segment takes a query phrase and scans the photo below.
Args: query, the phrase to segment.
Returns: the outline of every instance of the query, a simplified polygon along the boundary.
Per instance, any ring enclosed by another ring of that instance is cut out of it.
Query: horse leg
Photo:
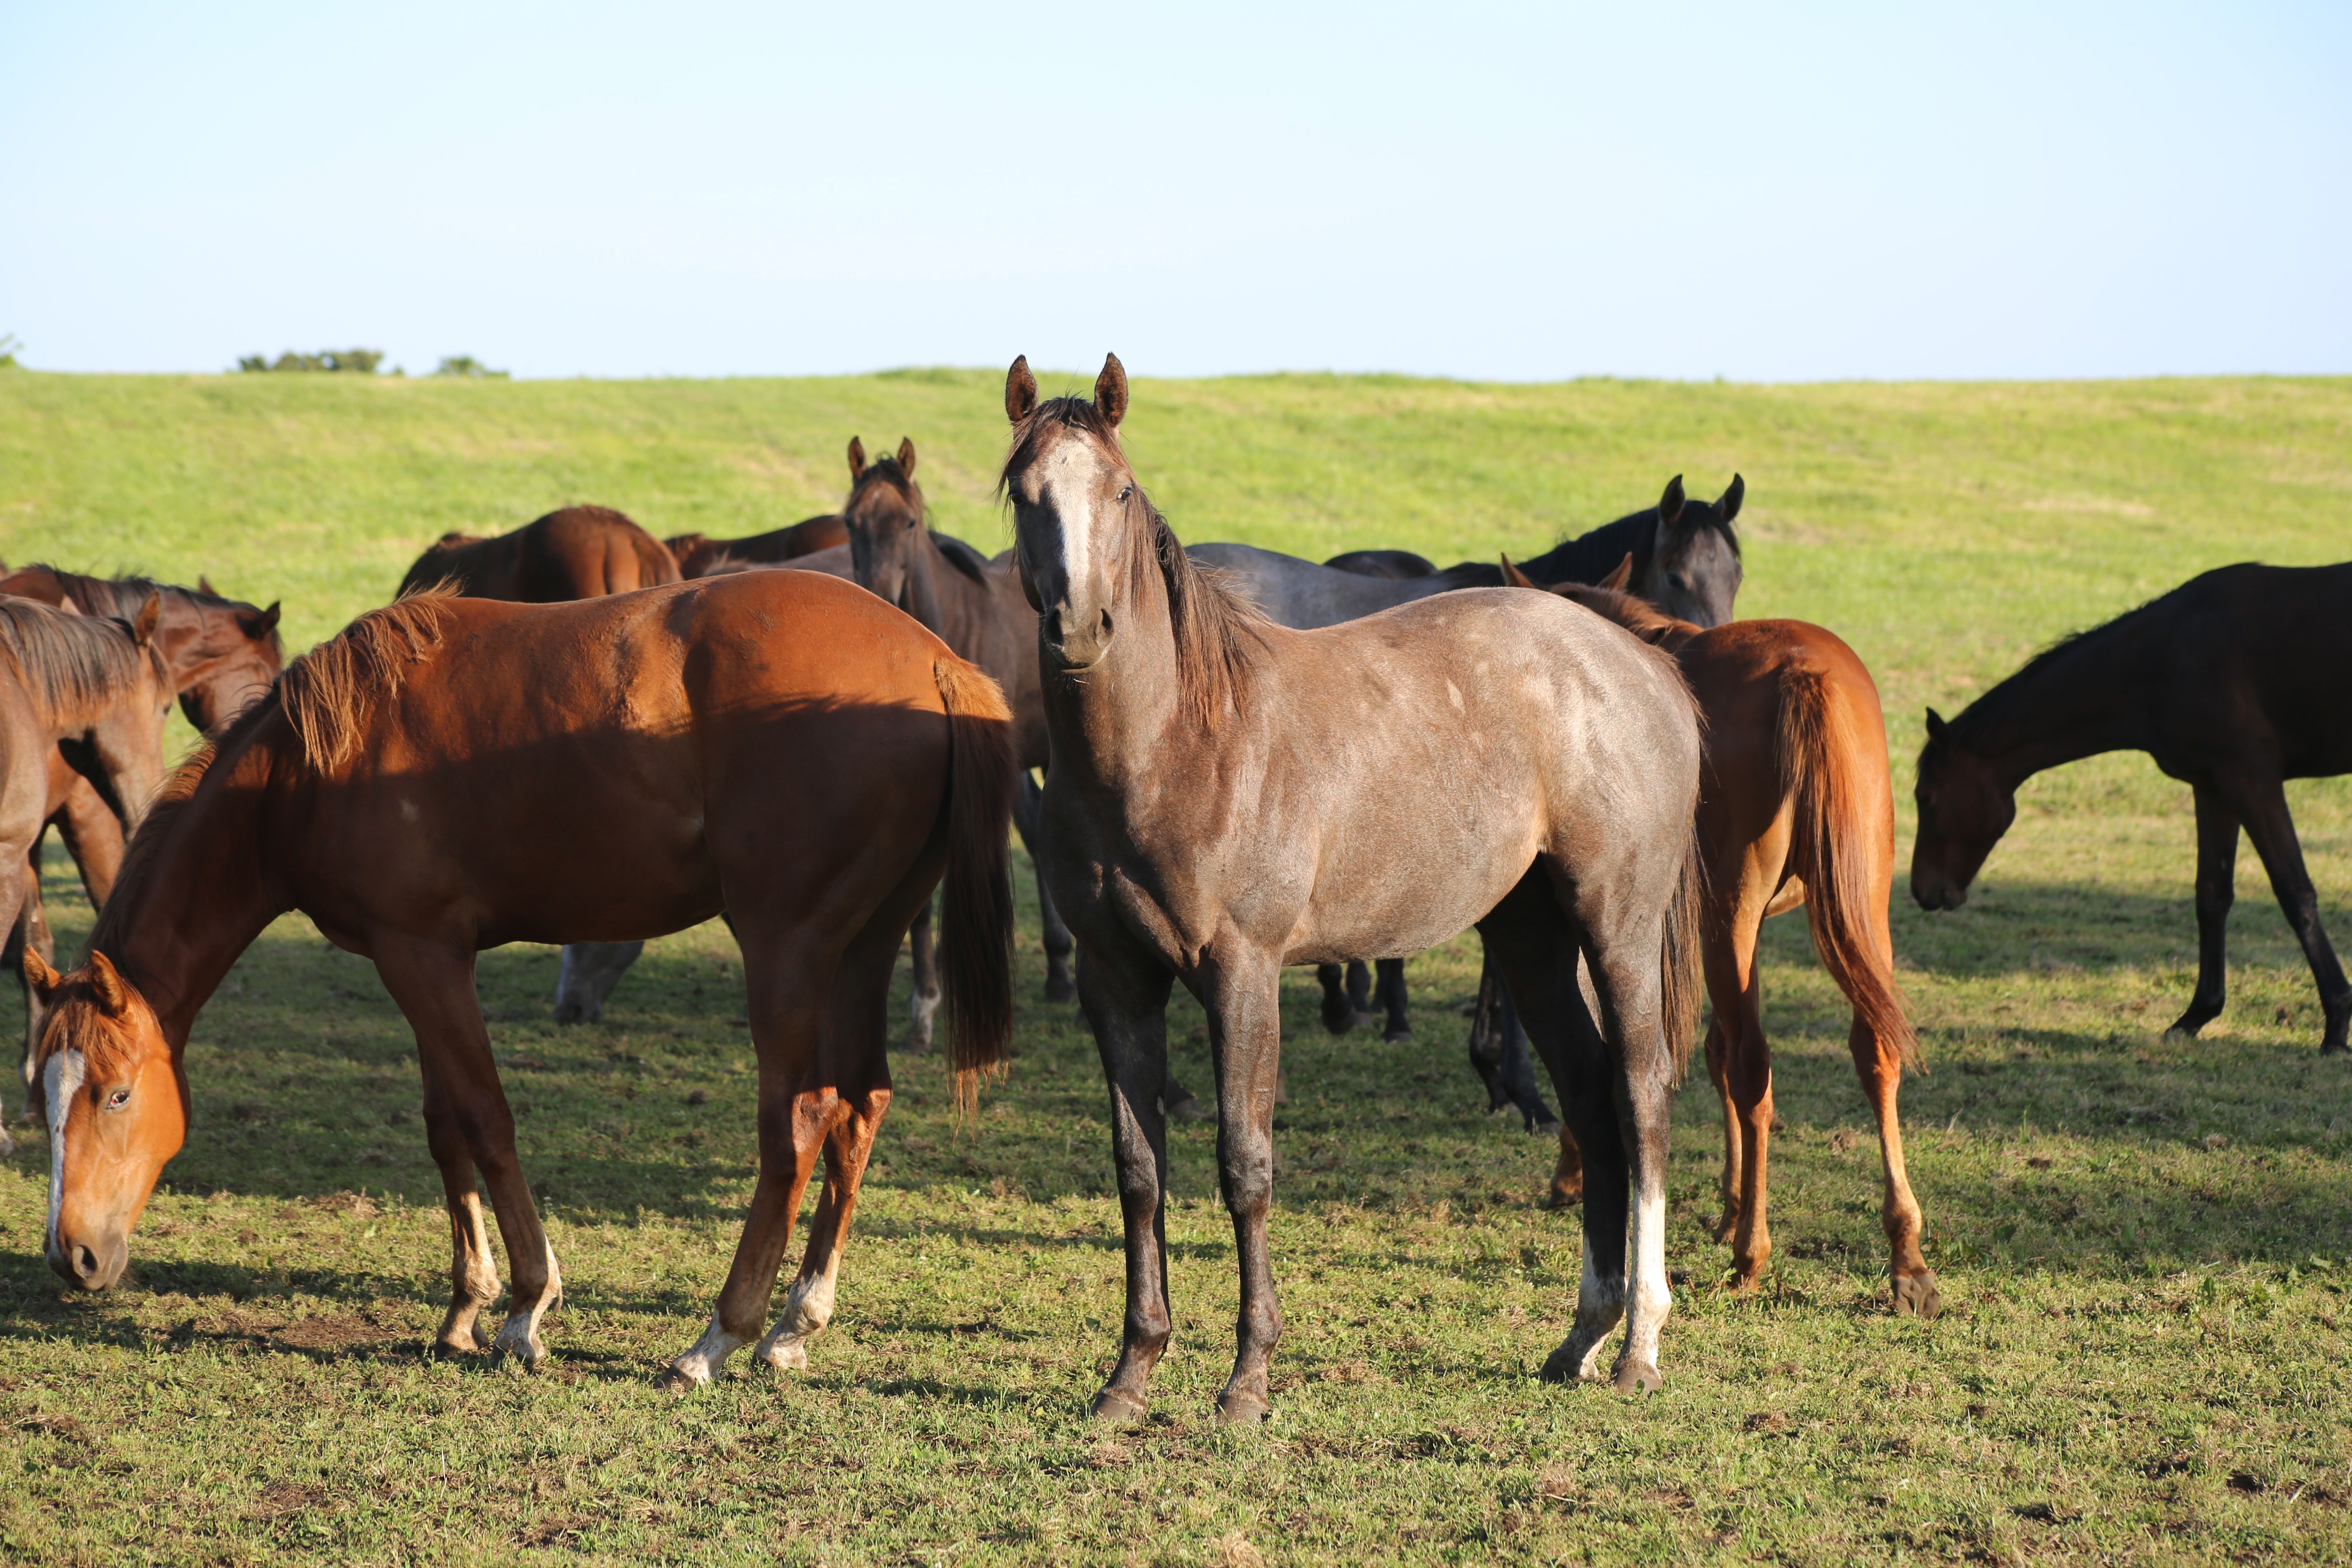
[[[1881,1142],[1884,1191],[1882,1227],[1890,1243],[1892,1300],[1898,1316],[1936,1317],[1941,1309],[1937,1278],[1921,1253],[1922,1213],[1907,1179],[1897,1100],[1902,1065],[1895,1050],[1880,1040],[1857,1010],[1849,1032],[1850,1050],[1865,1096],[1871,1102]],[[1887,957],[1891,973],[1891,942]]]
[[[1043,821],[1043,792],[1033,773],[1023,768],[1014,806],[1014,823],[1036,871],[1043,943],[1048,963],[1044,999],[1052,1004],[1070,1001],[1077,994],[1071,969],[1074,941],[1048,890],[1038,848]]]
[[[1250,952],[1216,956],[1203,988],[1218,1081],[1220,1184],[1233,1222],[1241,1273],[1234,1367],[1217,1402],[1221,1418],[1229,1423],[1255,1422],[1270,1415],[1269,1363],[1283,1327],[1270,1261],[1266,1223],[1274,1184],[1272,1123],[1278,1090],[1280,1032],[1278,1007],[1279,962]]]
[[[936,963],[931,900],[926,897],[908,931],[910,952],[910,1022],[902,1047],[908,1054],[923,1054],[932,1047],[935,1019],[941,1004],[941,989]]]
[[[1501,984],[1498,975],[1499,1005],[1496,1011],[1502,1052],[1496,1076],[1504,1095],[1521,1113],[1527,1131],[1535,1133],[1549,1133],[1561,1124],[1542,1098],[1535,1078],[1533,1059],[1528,1049],[1528,1037],[1507,984]]]
[[[488,1348],[535,1368],[547,1355],[538,1331],[541,1319],[561,1296],[561,1273],[516,1154],[513,1118],[498,1076],[476,994],[474,953],[396,939],[375,943],[375,964],[387,990],[408,1019],[417,1043],[430,1146],[442,1173],[453,1227],[452,1305],[436,1342],[457,1351],[482,1347],[476,1316],[498,1290],[473,1177],[478,1167],[507,1250],[512,1285],[507,1321]]]
[[[2319,920],[2316,899],[2280,781],[2274,776],[2242,782],[2232,793],[2245,829],[2263,864],[2281,910],[2301,943],[2317,986],[2323,1007],[2322,1055],[2335,1054],[2347,1048],[2347,1027],[2352,1026],[2352,983],[2348,983]]]
[[[844,956],[835,979],[833,1036],[842,1065],[836,1093],[845,1112],[832,1122],[824,1142],[825,1178],[799,1272],[771,1330],[754,1352],[755,1360],[774,1369],[804,1368],[808,1363],[807,1342],[827,1325],[835,1306],[838,1271],[858,1194],[875,1140],[892,1097],[886,1048],[887,996],[898,943],[885,923],[877,941],[864,937]]]
[[[1553,1209],[1576,1206],[1582,1202],[1584,1185],[1582,1151],[1564,1121],[1557,1125],[1558,1149],[1554,1172],[1546,1194],[1545,1206]]]
[[[1327,1030],[1333,1035],[1344,1037],[1355,1027],[1359,1020],[1353,999],[1346,993],[1346,969],[1339,963],[1318,963],[1316,967],[1317,978],[1322,992],[1320,1017]]]
[[[827,1142],[854,1110],[838,1091],[824,1046],[825,999],[838,994],[806,944],[785,935],[764,941],[753,921],[745,918],[740,939],[745,960],[748,1005],[759,1062],[758,1133],[761,1166],[743,1230],[708,1328],[693,1346],[675,1360],[660,1380],[668,1387],[707,1384],[736,1349],[758,1339],[806,1188]],[[850,1088],[871,1089],[870,1069],[864,1069]],[[898,942],[894,931],[887,942],[894,969]],[[836,1217],[845,1218],[845,1203],[836,1201]]]
[[[1078,999],[1096,1037],[1108,1087],[1126,1259],[1126,1303],[1120,1354],[1111,1375],[1090,1405],[1097,1419],[1139,1421],[1147,1410],[1146,1384],[1169,1340],[1171,1322],[1168,1296],[1165,1227],[1166,1136],[1160,1096],[1167,1077],[1164,1013],[1172,976],[1144,954],[1087,946],[1077,967]]]
[[[1615,1370],[1614,1387],[1621,1394],[1663,1388],[1657,1360],[1663,1330],[1673,1305],[1665,1262],[1667,1169],[1675,1063],[1662,1026],[1664,999],[1660,965],[1664,934],[1656,924],[1629,918],[1612,933],[1595,932],[1592,976],[1611,1033],[1616,1036],[1615,1117],[1622,1129],[1633,1203],[1625,1267],[1633,1276],[1625,1336]],[[1751,1141],[1750,1160],[1760,1173],[1763,1145]],[[1593,1204],[1586,1205],[1586,1233],[1593,1232]],[[1769,1123],[1769,1072],[1763,1114]]]
[[[1726,1218],[1729,1220],[1736,1289],[1748,1289],[1757,1285],[1771,1251],[1767,1216],[1769,1142],[1773,1121],[1769,1042],[1761,1023],[1760,973],[1755,956],[1765,899],[1754,895],[1754,879],[1735,883],[1735,903],[1720,924],[1717,910],[1709,909],[1704,956],[1705,976],[1715,1016],[1708,1035],[1709,1073],[1716,1074],[1717,1038],[1721,1040],[1721,1072],[1717,1084],[1725,1102],[1727,1150],[1737,1138],[1736,1191],[1727,1194]],[[1720,880],[1737,877],[1737,868],[1717,869]]]
[[[1404,961],[1401,959],[1382,959],[1375,962],[1378,977],[1373,994],[1374,1000],[1387,1014],[1383,1038],[1393,1043],[1413,1039],[1408,1014]]]
[[[1741,1209],[1740,1197],[1743,1163],[1740,1117],[1728,1083],[1728,1047],[1720,1016],[1711,1017],[1705,1041],[1705,1055],[1711,1081],[1717,1090],[1723,1117],[1724,1156],[1719,1180],[1721,1215],[1713,1232],[1716,1242],[1728,1244],[1738,1226]]]
[[[1375,1021],[1370,970],[1362,960],[1351,960],[1346,964],[1345,978],[1346,996],[1356,1026],[1368,1026]]]
[[[2197,836],[2196,911],[2199,933],[2200,972],[2190,1004],[2168,1032],[2192,1038],[2224,1009],[2227,985],[2226,961],[2227,922],[2234,900],[2234,874],[2240,831],[2239,816],[2215,787],[2200,786],[2194,790]]]
[[[125,838],[121,824],[89,781],[60,764],[53,773],[53,783],[63,782],[60,808],[49,818],[58,827],[66,850],[75,861],[93,910],[103,907],[118,875],[125,851]],[[70,775],[64,781],[56,780],[55,773],[61,771]]]

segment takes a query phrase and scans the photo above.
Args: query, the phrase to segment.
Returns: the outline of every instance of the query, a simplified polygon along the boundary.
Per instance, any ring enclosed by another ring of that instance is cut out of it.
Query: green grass
[[[754,1159],[738,958],[719,927],[656,942],[597,1027],[553,1028],[551,950],[484,954],[481,992],[571,1289],[541,1377],[419,1359],[446,1293],[446,1247],[404,1027],[369,969],[289,918],[255,946],[195,1028],[195,1131],[134,1242],[136,1283],[99,1300],[68,1299],[40,1263],[47,1154],[37,1131],[0,1178],[0,1539],[17,1560],[869,1562],[1847,1561],[2336,1561],[2352,1554],[2347,1326],[2352,1326],[2352,1068],[2318,1058],[2311,982],[2249,853],[2242,862],[2228,1015],[2194,1045],[2162,1039],[2194,973],[2188,795],[2138,757],[2116,757],[2040,778],[1967,910],[1930,919],[1897,900],[1895,938],[1932,1073],[1905,1086],[1910,1158],[1949,1313],[1927,1325],[1885,1315],[1874,1146],[1844,1053],[1842,1007],[1793,921],[1769,929],[1768,1016],[1778,1050],[1773,1270],[1754,1298],[1718,1293],[1725,1253],[1709,1240],[1718,1117],[1703,1083],[1677,1104],[1670,1263],[1689,1275],[1664,1342],[1667,1393],[1638,1403],[1532,1380],[1572,1310],[1579,1219],[1537,1208],[1549,1152],[1484,1107],[1460,1051],[1475,968],[1461,942],[1414,962],[1416,1045],[1324,1037],[1302,974],[1289,988],[1276,1241],[1287,1324],[1269,1427],[1230,1434],[1208,1418],[1230,1356],[1235,1283],[1208,1129],[1176,1131],[1171,1226],[1178,1329],[1147,1427],[1097,1432],[1081,1412],[1113,1355],[1122,1300],[1102,1088],[1084,1031],[1038,1002],[1034,911],[1025,911],[1019,1060],[961,1130],[936,1059],[905,1058],[830,1329],[803,1377],[738,1374],[684,1400],[656,1392],[651,1373],[698,1332],[731,1249]],[[1239,538],[1311,554],[1377,543],[1452,557],[1530,550],[1644,502],[1676,470],[1710,495],[1738,468],[1749,479],[1748,615],[1801,615],[1846,635],[1881,679],[1905,803],[1922,703],[1957,708],[2039,644],[2228,560],[2326,561],[2352,541],[2352,381],[1757,387],[1595,382],[1538,387],[1279,376],[1138,385],[1129,437],[1141,472],[1187,539]],[[989,547],[1004,536],[987,493],[1003,439],[994,373],[925,372],[836,381],[441,384],[335,377],[89,378],[0,372],[0,556],[148,569],[287,605],[298,647],[380,599],[442,529],[509,527],[568,500],[615,503],[657,531],[751,531],[837,504],[845,437],[914,436],[938,521]],[[2326,921],[2352,940],[2352,790],[2340,779],[2292,786]],[[64,946],[90,919],[60,861],[47,879]],[[1179,1004],[1179,1073],[1206,1086],[1197,1008]]]

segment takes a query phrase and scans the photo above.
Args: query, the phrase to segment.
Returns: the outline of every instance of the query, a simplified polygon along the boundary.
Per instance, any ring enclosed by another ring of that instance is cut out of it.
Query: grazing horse
[[[1948,722],[1929,708],[1915,790],[1919,817],[1910,879],[1914,899],[1927,910],[1958,909],[1987,857],[2015,816],[2014,791],[2036,772],[2117,749],[2147,752],[2162,773],[2192,787],[2197,833],[2196,910],[2200,963],[2194,994],[2171,1030],[2191,1038],[2223,1010],[2226,992],[2226,935],[2241,826],[2252,843],[2314,975],[2323,1009],[2322,1054],[2347,1048],[2352,991],[2326,933],[2283,787],[2284,780],[2352,773],[2352,563],[2299,569],[2241,563],[2210,571],[2102,626],[2067,637],[2038,655]]]
[[[1272,623],[1191,559],[1138,485],[1117,436],[1129,389],[1117,357],[1107,358],[1092,399],[1040,400],[1025,359],[1014,361],[1005,386],[1013,438],[1001,482],[1013,510],[1021,580],[1034,607],[1054,763],[1045,784],[1048,882],[1081,948],[1077,986],[1108,1078],[1128,1268],[1121,1356],[1092,1407],[1101,1418],[1137,1419],[1171,1331],[1164,1244],[1166,1003],[1178,980],[1204,1005],[1217,1080],[1220,1184],[1234,1226],[1241,1280],[1236,1359],[1218,1407],[1232,1421],[1269,1414],[1268,1363],[1281,1329],[1267,1240],[1283,965],[1418,952],[1476,922],[1505,968],[1591,1162],[1583,1281],[1574,1330],[1545,1364],[1547,1377],[1591,1376],[1603,1339],[1631,1310],[1616,1386],[1656,1387],[1658,1336],[1671,1304],[1664,1255],[1668,1110],[1679,1052],[1696,1012],[1697,713],[1673,661],[1609,624],[1547,596],[1510,592],[1459,593],[1349,625],[1300,633]],[[1580,952],[1601,1005],[1598,1033],[1576,1007]]]
[[[667,548],[623,513],[603,506],[576,506],[548,513],[512,533],[488,538],[448,532],[424,552],[404,575],[398,593],[404,596],[446,582],[468,597],[530,603],[569,602],[681,581],[678,567]]]
[[[1753,1288],[1772,1251],[1767,1222],[1767,1153],[1774,1115],[1757,942],[1762,921],[1802,905],[1823,964],[1852,1006],[1848,1047],[1880,1132],[1883,1185],[1882,1226],[1891,1246],[1892,1305],[1899,1315],[1934,1316],[1940,1306],[1937,1282],[1920,1250],[1921,1213],[1907,1179],[1896,1098],[1903,1065],[1919,1058],[1894,969],[1888,913],[1895,864],[1893,795],[1879,697],[1868,671],[1846,643],[1821,626],[1792,620],[1751,620],[1704,631],[1616,590],[1564,584],[1552,590],[1675,654],[1706,716],[1706,754],[1696,823],[1709,873],[1703,928],[1705,975],[1714,1014],[1706,1055],[1724,1110],[1723,1211],[1716,1239],[1731,1243],[1738,1288]],[[1579,1184],[1579,1151],[1564,1128],[1553,1190],[1563,1196]]]
[[[174,691],[153,634],[162,611],[152,594],[128,625],[110,617],[76,615],[25,598],[0,597],[0,868],[14,868],[0,875],[0,931],[11,932],[11,948],[35,952],[47,936],[46,924],[31,928],[24,918],[28,889],[38,892],[29,860],[53,811],[51,766],[61,752],[102,803],[99,816],[136,825],[163,773],[159,735]],[[28,989],[26,1063],[29,1066],[39,1005]],[[0,1131],[0,1153],[14,1148],[13,1141]]]
[[[805,1363],[805,1342],[829,1318],[846,1225],[891,1089],[884,1040],[888,980],[908,920],[945,871],[951,1059],[963,1094],[1004,1054],[1010,1030],[1007,716],[992,682],[873,595],[815,574],[755,574],[562,605],[529,606],[426,595],[372,612],[293,665],[272,691],[177,771],[141,830],[81,968],[62,977],[30,957],[26,968],[51,1007],[38,1053],[53,1163],[47,1252],[52,1269],[83,1290],[108,1288],[126,1266],[130,1229],[188,1127],[184,1043],[198,1011],[247,946],[282,911],[302,910],[336,945],[368,957],[415,1032],[428,1142],[442,1175],[453,1237],[452,1299],[436,1345],[542,1359],[540,1320],[560,1294],[560,1273],[523,1172],[474,984],[476,952],[507,942],[642,938],[690,927],[726,908],[741,942],[759,1079],[760,1178],[712,1325],[670,1375],[698,1384],[759,1331],[807,1183],[822,1152],[827,1172],[803,1269],[759,1355],[772,1365]],[[505,1240],[514,1294],[495,1342],[476,1323],[499,1289],[477,1187],[478,1171]]]
[[[924,498],[914,478],[917,450],[906,437],[896,454],[867,463],[860,440],[852,437],[847,452],[853,489],[843,511],[856,582],[922,621],[962,657],[989,672],[1003,689],[1014,718],[1015,763],[1021,777],[1014,821],[1034,861],[1040,794],[1029,780],[1029,769],[1048,766],[1049,747],[1034,648],[1034,622],[1009,559],[995,564],[962,541],[935,533],[927,527]],[[929,1048],[939,995],[928,909],[918,915],[910,935],[913,977],[908,1050]],[[1047,964],[1045,997],[1058,1003],[1076,995],[1070,971],[1071,937],[1054,907],[1039,865],[1039,893]]]
[[[1537,582],[1594,582],[1632,554],[1632,590],[1670,614],[1706,628],[1730,621],[1744,570],[1733,522],[1744,500],[1744,480],[1737,475],[1716,503],[1689,501],[1679,475],[1666,486],[1658,507],[1623,517],[1521,563]],[[1433,595],[1471,586],[1503,586],[1504,578],[1495,563],[1464,563],[1431,575],[1398,579],[1346,571],[1240,543],[1206,543],[1188,547],[1194,561],[1229,574],[1275,622],[1300,629],[1338,624]]]
[[[842,516],[825,513],[778,530],[750,536],[718,541],[698,532],[676,536],[663,542],[674,556],[682,577],[689,580],[709,574],[722,561],[760,565],[781,564],[845,544],[849,537]]]

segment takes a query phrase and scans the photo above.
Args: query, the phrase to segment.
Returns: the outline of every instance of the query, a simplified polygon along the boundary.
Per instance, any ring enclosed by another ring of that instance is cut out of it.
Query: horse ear
[[[277,629],[280,620],[282,601],[274,601],[259,616],[255,635],[258,637],[266,636]]]
[[[197,585],[198,591],[207,595],[218,597],[217,592],[209,582],[208,574],[200,574]]]
[[[1738,515],[1744,500],[1744,478],[1736,473],[1728,487],[1717,502],[1721,521],[1727,526]]]
[[[1539,586],[1528,577],[1525,573],[1512,563],[1507,553],[1500,555],[1501,569],[1506,585],[1537,590]]]
[[[1682,475],[1677,474],[1666,486],[1659,504],[1660,530],[1662,533],[1675,526],[1685,505],[1686,501]]]
[[[1009,369],[1005,385],[1004,403],[1009,422],[1018,426],[1033,414],[1037,405],[1037,384],[1024,355],[1017,356]]]
[[[21,968],[25,983],[39,1003],[45,1005],[50,1002],[64,978],[28,943],[23,952]]]
[[[1115,353],[1107,353],[1105,363],[1095,385],[1095,404],[1114,428],[1119,424],[1128,407],[1129,398],[1128,384],[1123,366]]]
[[[1632,574],[1633,561],[1633,553],[1628,552],[1619,564],[1596,585],[1601,588],[1620,592],[1625,592]]]
[[[133,621],[131,629],[134,643],[142,647],[148,645],[160,621],[162,607],[160,593],[151,593]]]
[[[108,1016],[118,1019],[126,1016],[130,1009],[130,986],[103,952],[92,951],[89,961],[92,989],[101,1009]]]
[[[866,466],[866,455],[860,438],[853,435],[847,446],[847,460],[850,473],[854,483],[861,477]]]
[[[898,460],[903,475],[910,479],[916,468],[916,450],[910,437],[903,437],[898,455]]]
[[[1947,721],[1932,707],[1928,707],[1926,711],[1926,731],[1930,742],[1942,742],[1946,737],[1948,730]]]

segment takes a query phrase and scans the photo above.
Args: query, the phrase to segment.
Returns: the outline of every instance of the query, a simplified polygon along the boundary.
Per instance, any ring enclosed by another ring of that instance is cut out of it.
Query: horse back
[[[2330,776],[2352,772],[2352,562],[2326,566],[2287,568],[2242,563],[2202,574],[2148,607],[2154,614],[2144,632],[2160,650],[2158,728],[2177,744],[2274,750],[2284,777]]]

